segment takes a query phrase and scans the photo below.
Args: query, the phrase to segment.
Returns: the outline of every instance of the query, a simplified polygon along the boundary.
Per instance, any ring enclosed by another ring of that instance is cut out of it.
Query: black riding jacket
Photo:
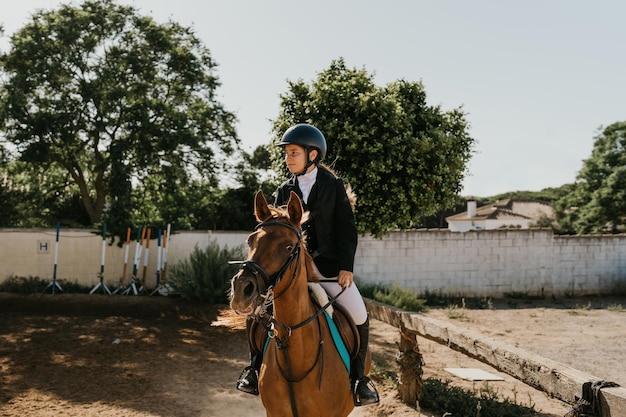
[[[341,269],[353,272],[355,255],[358,241],[358,236],[353,212],[345,188],[343,180],[319,166],[316,181],[311,190],[307,203],[303,203],[305,211],[309,211],[309,218],[303,226],[307,248],[313,257],[317,267],[322,274],[327,277],[336,277]],[[287,205],[292,190],[302,199],[302,194],[298,184],[297,176],[293,176],[279,187],[276,192],[275,206]]]

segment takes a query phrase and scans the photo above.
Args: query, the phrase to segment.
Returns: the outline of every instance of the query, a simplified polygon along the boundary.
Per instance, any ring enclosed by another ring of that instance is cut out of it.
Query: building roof
[[[467,211],[450,216],[445,219],[448,221],[464,221],[487,220],[536,220],[544,216],[553,217],[553,208],[547,203],[535,200],[515,199],[505,199],[483,206],[477,208],[475,216],[470,218]]]

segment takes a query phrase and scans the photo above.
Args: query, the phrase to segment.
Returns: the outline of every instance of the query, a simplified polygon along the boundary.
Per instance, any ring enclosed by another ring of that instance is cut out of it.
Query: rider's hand
[[[353,273],[350,271],[344,270],[340,270],[338,276],[338,282],[341,287],[346,288],[351,286],[353,282]]]

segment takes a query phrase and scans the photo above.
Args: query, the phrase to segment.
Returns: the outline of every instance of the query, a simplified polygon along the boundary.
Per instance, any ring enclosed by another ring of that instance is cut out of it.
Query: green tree
[[[2,203],[0,209],[0,227],[45,227],[60,221],[64,226],[81,227],[89,224],[89,219],[80,201],[80,197],[76,188],[70,184],[67,172],[57,168],[41,165],[36,165],[11,159],[0,164],[0,199]]]
[[[570,192],[555,202],[555,207],[560,231],[564,233],[591,234],[596,233],[615,233],[623,231],[626,220],[626,122],[617,122],[607,127],[594,138],[594,146],[590,157],[583,161],[583,166],[577,176],[577,181],[570,186]]]
[[[158,24],[149,17],[139,15],[134,7],[118,6],[111,0],[87,0],[79,6],[65,5],[54,11],[37,11],[29,22],[12,36],[10,52],[0,55],[0,124],[7,140],[16,146],[22,161],[59,167],[67,172],[72,187],[76,188],[92,225],[99,223],[108,204],[108,215],[118,223],[131,212],[129,197],[132,184],[141,184],[151,175],[167,171],[176,173],[160,186],[162,194],[175,195],[191,179],[212,181],[226,167],[224,162],[239,146],[234,126],[235,116],[224,109],[215,96],[219,83],[210,53],[191,29],[172,22]]]
[[[442,209],[454,206],[472,153],[474,141],[468,134],[468,123],[461,108],[445,112],[438,106],[429,106],[426,102],[426,93],[422,83],[399,80],[378,88],[373,81],[373,76],[362,70],[347,68],[343,58],[332,62],[329,68],[319,74],[316,80],[308,84],[301,80],[289,83],[289,91],[281,96],[281,111],[272,128],[277,138],[292,124],[306,121],[315,125],[325,134],[329,148],[327,162],[348,181],[358,196],[356,212],[359,231],[372,233],[378,236],[393,228],[407,229],[413,227],[422,218],[433,215]],[[273,150],[274,167],[282,169],[283,161],[278,148]]]

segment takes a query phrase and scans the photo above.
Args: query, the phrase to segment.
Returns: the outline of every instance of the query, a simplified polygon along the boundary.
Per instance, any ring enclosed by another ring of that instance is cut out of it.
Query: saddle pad
[[[343,341],[335,323],[329,314],[325,310],[324,312],[334,343],[345,365],[349,375],[350,373],[350,355]]]
[[[328,324],[332,339],[345,366],[349,375],[350,375],[350,355],[343,341],[335,323],[329,314],[324,310],[324,315]],[[267,337],[264,347],[263,351],[263,355],[265,355],[270,339],[271,338]]]

